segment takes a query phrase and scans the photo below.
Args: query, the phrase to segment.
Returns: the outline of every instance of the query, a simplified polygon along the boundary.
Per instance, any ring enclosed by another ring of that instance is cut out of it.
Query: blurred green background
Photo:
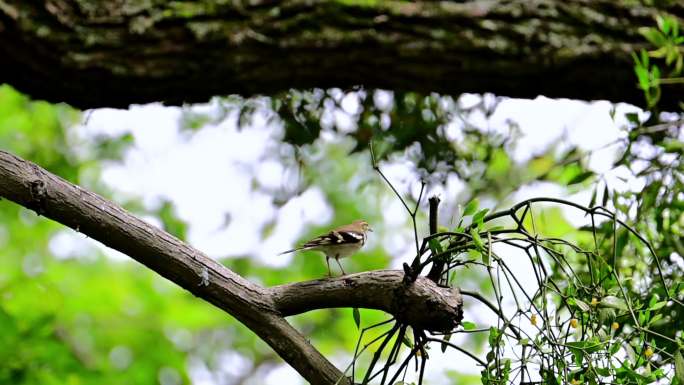
[[[365,91],[346,93],[339,90],[296,91],[268,98],[221,97],[204,106],[177,108],[175,136],[188,143],[210,131],[230,131],[235,137],[266,129],[267,136],[255,139],[262,154],[244,162],[199,163],[188,167],[227,168],[241,172],[246,182],[239,187],[224,179],[216,182],[267,201],[271,211],[243,213],[224,207],[225,224],[212,225],[228,241],[235,225],[257,235],[252,252],[210,241],[213,233],[197,229],[167,186],[149,192],[126,171],[153,161],[135,132],[157,129],[142,122],[113,133],[97,128],[105,118],[117,119],[127,112],[77,111],[67,106],[31,100],[5,84],[0,87],[0,148],[36,163],[71,182],[97,192],[204,250],[238,273],[267,286],[322,277],[326,272],[324,258],[312,251],[277,260],[276,253],[334,226],[364,217],[376,231],[370,244],[359,254],[342,262],[349,273],[398,266],[410,257],[413,241],[410,219],[371,166],[368,148],[371,137],[384,169],[411,205],[415,204],[422,179],[429,193],[442,196],[442,226],[454,227],[464,204],[476,196],[485,208],[502,208],[531,194],[569,196],[586,204],[601,202],[614,208],[648,235],[667,265],[667,274],[675,281],[681,278],[681,233],[684,228],[680,132],[659,137],[638,130],[647,115],[638,115],[635,108],[622,105],[618,114],[607,103],[575,105],[569,120],[556,121],[549,140],[537,142],[534,137],[545,130],[551,112],[537,116],[531,132],[524,123],[539,107],[517,112],[518,121],[498,117],[505,103],[526,103],[470,94],[455,100],[445,96]],[[234,319],[132,261],[108,253],[57,224],[4,199],[0,201],[0,384],[244,384],[301,382],[268,347]],[[293,324],[341,369],[347,366],[358,336],[351,309],[330,309],[292,317]],[[611,125],[610,146],[592,149],[593,137],[575,137],[562,127],[578,123],[589,110]],[[479,383],[479,376],[443,360],[439,373],[433,373],[431,383]],[[547,212],[547,222],[538,224],[546,231],[563,233],[572,225],[559,210]],[[486,291],[481,275],[465,271],[458,279],[465,288]],[[277,162],[278,183],[270,183],[268,171],[260,177],[258,164]],[[387,318],[383,313],[361,310],[364,327]],[[324,208],[307,209],[308,192],[323,198]],[[638,264],[638,253],[625,251],[624,258],[633,258],[635,268],[647,275],[652,267]],[[475,337],[464,344],[482,354],[483,337]],[[297,199],[304,199],[297,210],[289,209],[285,218],[277,214]],[[417,215],[421,235],[427,231],[426,215]],[[292,222],[300,224],[289,238],[282,237]],[[648,158],[634,148],[645,148],[656,151]],[[643,189],[635,190],[628,184],[638,177]],[[145,113],[152,122],[160,105]],[[554,101],[536,100],[536,106],[551,105]],[[189,170],[171,170],[168,176],[181,175]],[[683,319],[671,316],[679,329]],[[162,149],[165,158],[177,155]],[[199,149],[220,153],[222,148]],[[596,154],[608,150],[601,161]],[[250,215],[262,218],[248,222]],[[146,137],[154,142],[154,131]],[[215,199],[237,199],[227,195]]]

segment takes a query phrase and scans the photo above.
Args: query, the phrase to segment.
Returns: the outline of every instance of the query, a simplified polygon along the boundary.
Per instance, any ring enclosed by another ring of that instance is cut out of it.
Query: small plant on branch
[[[345,373],[363,384],[402,384],[411,368],[417,372],[417,383],[422,385],[431,347],[454,349],[480,366],[482,384],[648,384],[668,377],[675,383],[683,383],[684,361],[680,347],[684,342],[681,331],[663,332],[662,324],[670,321],[671,309],[683,307],[684,287],[667,279],[657,254],[646,239],[604,206],[586,207],[569,201],[545,197],[526,200],[508,209],[490,214],[474,201],[466,206],[456,228],[451,231],[437,231],[437,199],[430,199],[430,235],[420,240],[417,234],[416,216],[423,196],[424,184],[412,210],[379,168],[371,147],[373,166],[402,202],[412,219],[417,253],[410,264],[404,263],[405,284],[410,286],[422,273],[442,287],[461,284],[459,278],[465,270],[478,270],[487,290],[478,291],[460,290],[461,294],[473,300],[466,301],[465,308],[478,307],[490,311],[496,321],[479,329],[474,321],[462,322],[460,315],[451,326],[431,327],[412,324],[396,316],[361,330],[352,362]],[[537,222],[543,219],[549,205],[576,210],[586,218],[587,224],[569,230],[564,234],[546,234]],[[455,336],[487,333],[488,350],[484,358],[451,341]],[[640,274],[620,258],[628,248],[656,267],[657,277]],[[368,350],[374,350],[364,374],[357,376],[358,359]],[[364,339],[367,332],[381,333],[369,340]],[[656,293],[655,287],[664,289],[661,294]]]

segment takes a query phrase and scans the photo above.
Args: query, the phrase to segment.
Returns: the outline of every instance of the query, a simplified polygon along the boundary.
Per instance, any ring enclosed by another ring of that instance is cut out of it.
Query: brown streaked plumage
[[[331,273],[329,263],[329,259],[334,258],[337,262],[343,274],[346,274],[343,269],[338,258],[344,258],[353,254],[361,248],[365,244],[367,237],[367,232],[372,230],[365,220],[356,220],[350,224],[344,225],[336,228],[327,233],[317,237],[305,243],[299,247],[285,251],[279,254],[280,255],[300,250],[314,250],[323,252],[326,257],[326,262],[328,269],[328,274],[330,277]]]

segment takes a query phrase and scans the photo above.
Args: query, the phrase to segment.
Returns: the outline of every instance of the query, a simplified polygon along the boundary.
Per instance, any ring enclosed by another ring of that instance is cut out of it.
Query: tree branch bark
[[[637,88],[630,54],[648,46],[637,28],[654,25],[655,14],[669,14],[684,20],[684,4],[678,1],[662,2],[649,6],[628,0],[535,0],[397,1],[358,2],[291,0],[258,0],[238,3],[191,0],[180,2],[105,2],[93,0],[0,0],[0,82],[7,82],[33,97],[56,102],[64,101],[78,107],[126,107],[131,104],[161,101],[174,104],[207,101],[212,95],[241,94],[272,94],[292,88],[364,86],[374,88],[455,94],[466,92],[489,92],[514,97],[533,97],[540,95],[590,100],[603,99],[643,104],[643,96]],[[684,86],[678,85],[663,93],[662,108],[676,107]]]
[[[459,291],[438,287],[428,280],[420,280],[411,286],[402,285],[402,273],[397,271],[383,271],[363,273],[326,280],[317,280],[269,288],[264,288],[249,281],[169,234],[145,222],[98,195],[70,183],[32,163],[0,150],[0,196],[8,199],[67,226],[127,255],[199,297],[222,309],[240,321],[272,347],[275,352],[312,384],[347,384],[341,373],[297,331],[285,320],[286,316],[324,307],[350,306],[384,310],[409,323],[426,324],[438,329],[457,326],[461,312],[461,297]]]
[[[429,213],[430,235],[435,235],[438,231],[438,211],[440,200],[437,196],[434,196],[429,199]],[[445,263],[443,261],[435,260],[434,259],[431,269],[427,275],[428,278],[436,283],[439,283],[444,267]]]
[[[391,270],[382,270],[353,274],[336,278],[295,283],[269,288],[276,309],[286,317],[316,309],[338,307],[355,307],[382,310],[393,315],[401,322],[423,330],[443,332],[453,330],[462,320],[462,299],[458,289],[441,287],[427,277],[418,277],[414,283],[406,283],[403,271]]]
[[[4,197],[65,225],[127,255],[199,297],[222,309],[240,321],[267,343],[289,364],[312,384],[333,384],[343,375],[276,311],[267,290],[245,279],[169,234],[145,222],[98,195],[70,183],[33,164],[4,151],[0,151],[0,196]]]

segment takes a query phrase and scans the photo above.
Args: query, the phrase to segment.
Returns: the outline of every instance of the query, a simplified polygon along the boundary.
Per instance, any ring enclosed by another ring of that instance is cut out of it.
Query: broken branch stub
[[[414,282],[405,287],[404,293],[397,293],[398,302],[394,314],[398,321],[410,325],[415,329],[420,329],[432,332],[441,332],[446,333],[451,331],[457,327],[463,319],[462,298],[458,288],[442,287],[426,277],[421,276]]]

